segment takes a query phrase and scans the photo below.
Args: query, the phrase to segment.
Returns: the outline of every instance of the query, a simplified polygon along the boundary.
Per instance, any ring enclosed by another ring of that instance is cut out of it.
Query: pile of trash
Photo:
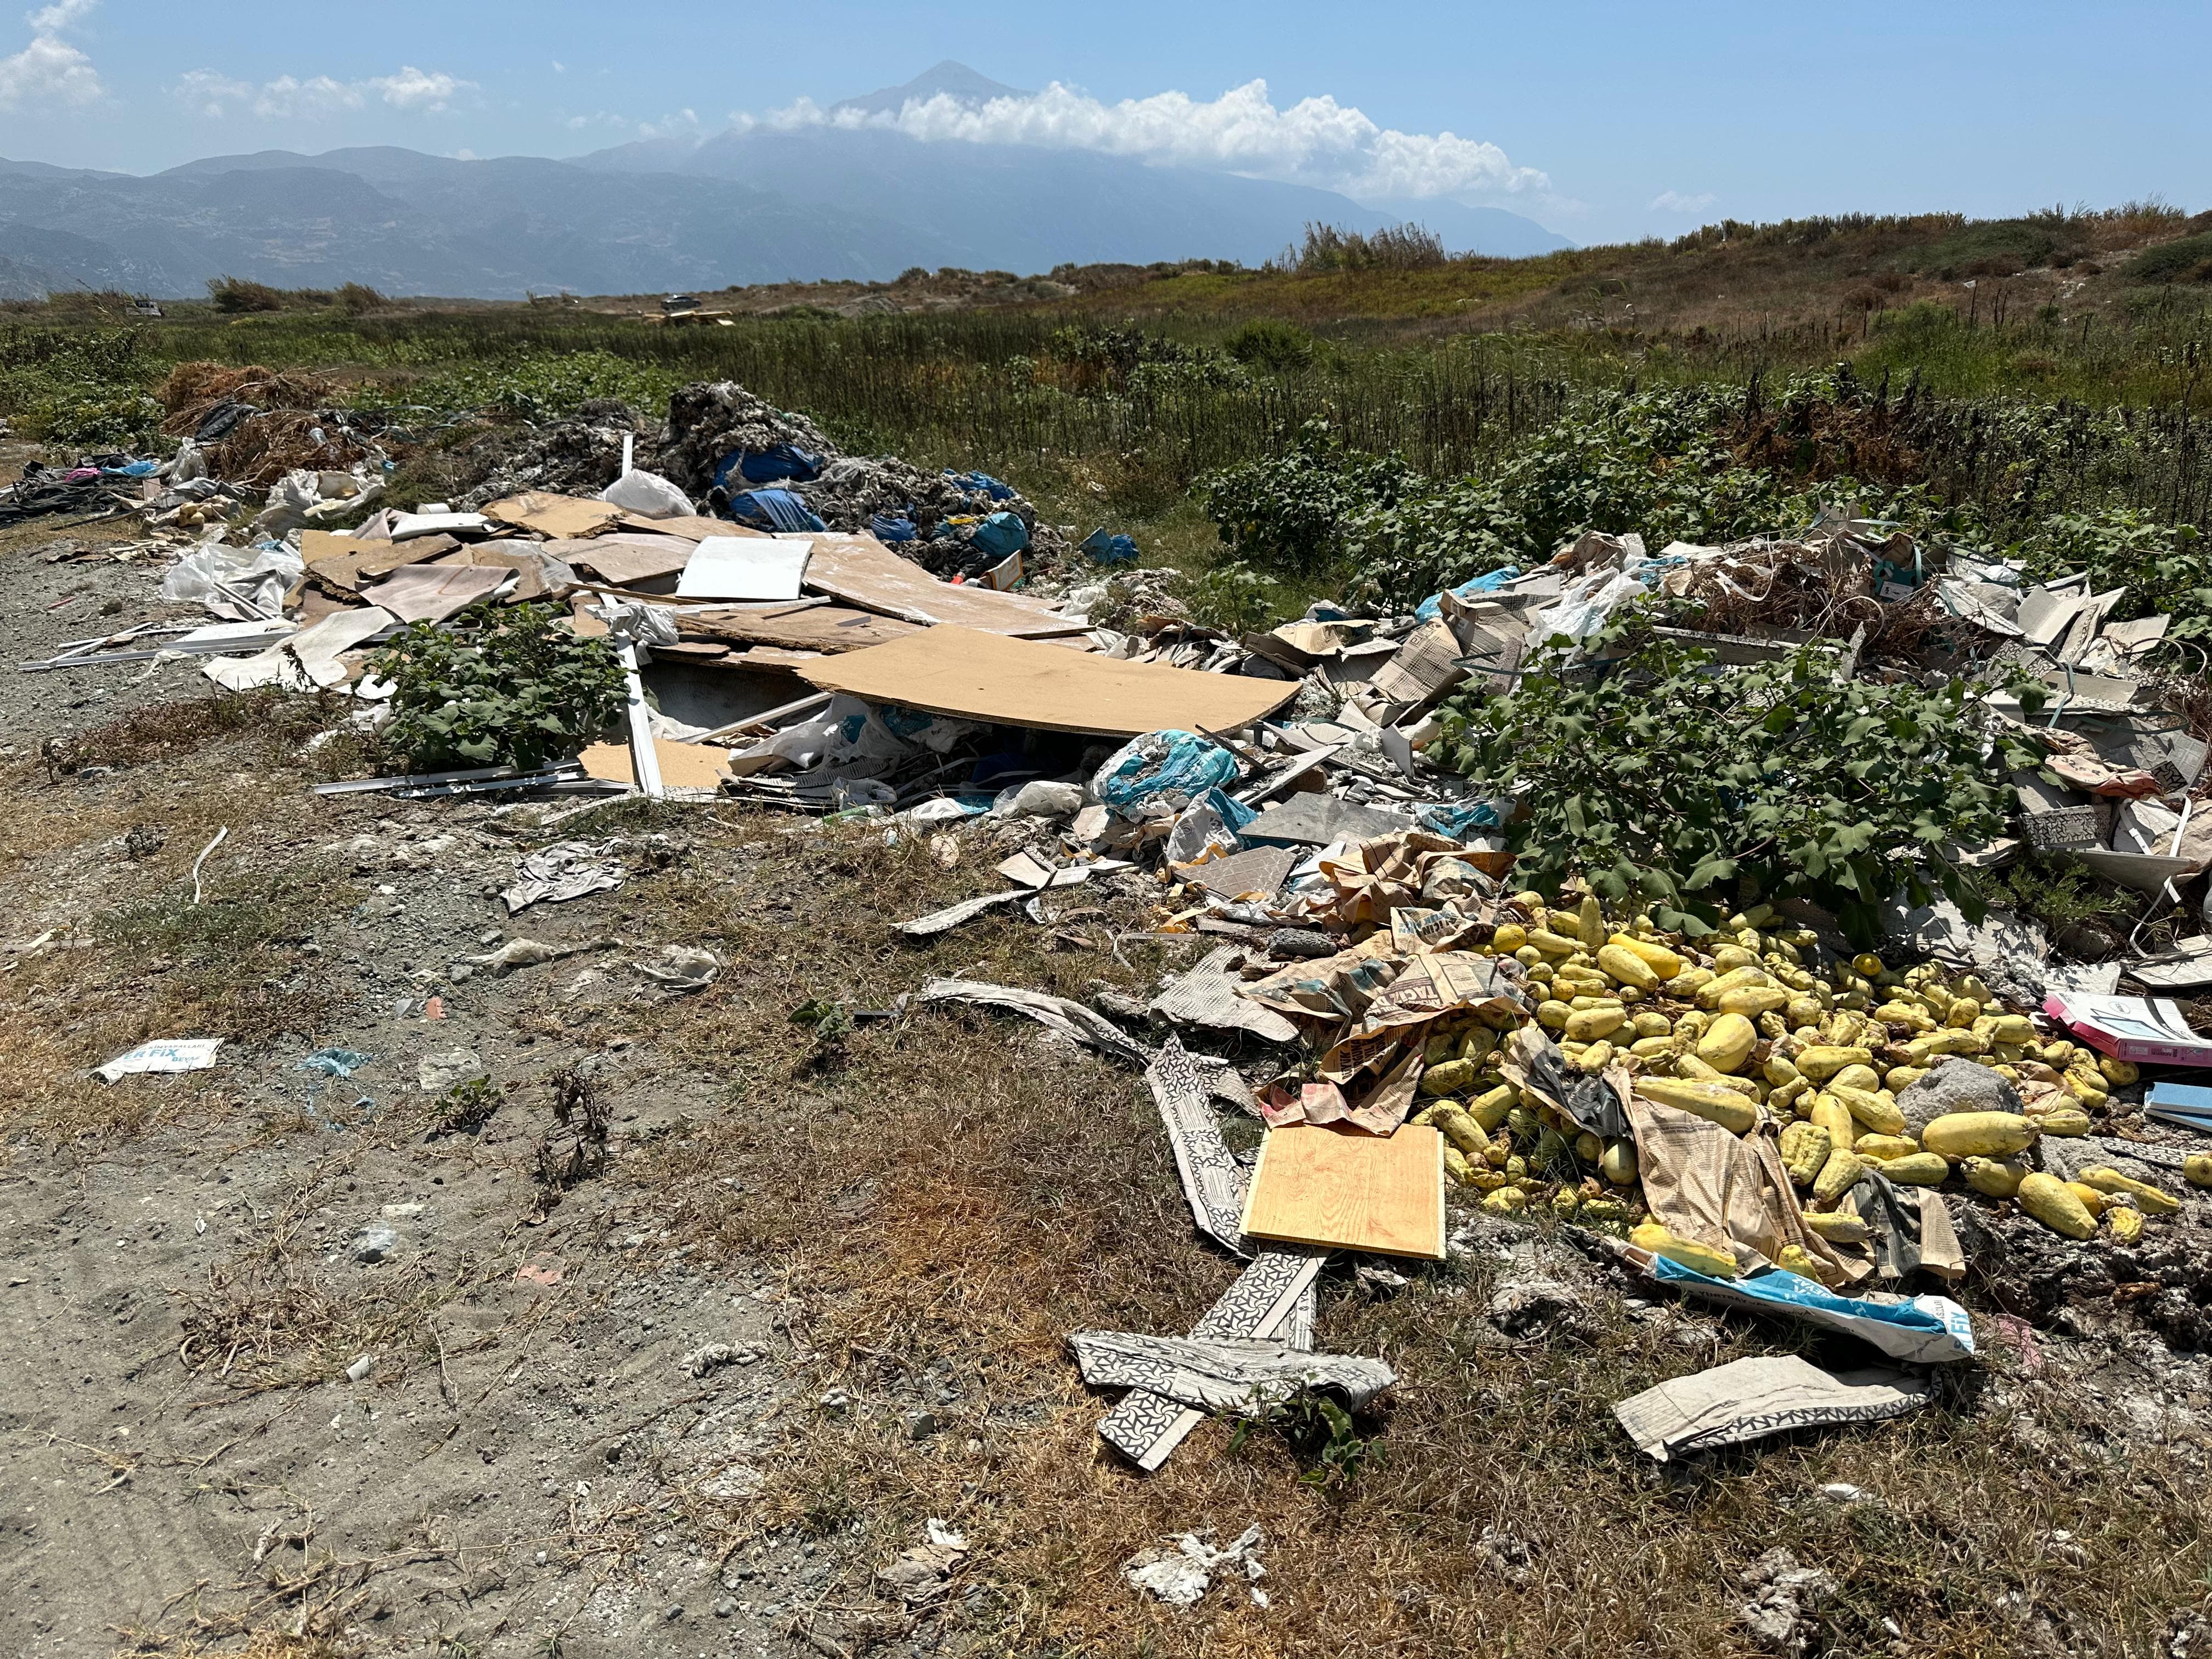
[[[538,477],[585,455],[600,487],[392,507],[380,465],[294,470],[272,488],[244,547],[210,532],[171,568],[163,594],[220,618],[69,642],[40,669],[200,655],[219,685],[352,690],[372,728],[396,692],[368,672],[374,646],[408,623],[451,629],[478,606],[548,603],[550,627],[608,640],[629,686],[625,714],[572,759],[320,785],[403,794],[628,793],[775,807],[951,846],[976,830],[1018,842],[994,889],[901,926],[918,943],[998,914],[1064,932],[1072,887],[1115,891],[1148,912],[1145,932],[1208,947],[1140,1001],[933,978],[915,1005],[1001,1007],[1145,1072],[1200,1231],[1249,1266],[1188,1337],[1088,1330],[1069,1339],[1085,1379],[1126,1390],[1100,1431],[1139,1468],[1156,1468],[1198,1418],[1322,1389],[1357,1407],[1395,1382],[1380,1361],[1316,1351],[1314,1285],[1329,1255],[1440,1261],[1459,1227],[1542,1213],[1642,1284],[1863,1339],[1887,1369],[1830,1374],[1799,1359],[1746,1362],[1621,1404],[1622,1423],[1653,1455],[1766,1432],[1756,1422],[1864,1421],[1917,1407],[1926,1367],[1973,1352],[1972,1322],[1948,1296],[1998,1237],[2046,1252],[2100,1252],[2155,1286],[2128,1308],[2176,1334],[2206,1327],[2212,1274],[2158,1280],[2141,1264],[2203,1220],[2212,1093],[2162,1074],[2212,1066],[2212,1043],[2166,992],[2212,985],[2211,840],[2195,826],[2207,750],[2146,660],[2164,619],[2112,623],[2118,600],[1837,512],[1804,532],[1713,549],[1586,534],[1539,570],[1492,572],[1389,617],[1326,606],[1269,631],[1228,634],[1170,611],[1146,576],[1088,582],[1057,599],[1003,589],[995,526],[1034,527],[1029,507],[998,480],[841,457],[817,429],[729,386],[687,387],[658,444],[611,405],[530,463]],[[1875,951],[1813,903],[1706,886],[1710,927],[1653,906],[1609,904],[1578,877],[1548,892],[1515,880],[1522,801],[1439,767],[1443,702],[1507,695],[1534,676],[1602,676],[1625,618],[1705,653],[1699,672],[1722,676],[1818,645],[1837,680],[1964,674],[1989,732],[2031,732],[2049,763],[2019,780],[2017,834],[1954,856],[1984,866],[2054,848],[2148,896],[2142,925],[2098,962],[2021,916],[1894,902]],[[137,480],[151,516],[181,526],[215,501],[184,456]],[[1228,1150],[1221,1110],[1265,1129],[1256,1160]],[[2138,949],[2193,913],[2201,936]]]

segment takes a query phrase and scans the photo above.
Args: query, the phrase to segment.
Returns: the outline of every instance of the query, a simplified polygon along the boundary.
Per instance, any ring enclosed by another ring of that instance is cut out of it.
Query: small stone
[[[850,1394],[841,1389],[832,1389],[822,1395],[818,1402],[822,1410],[833,1414],[841,1413],[849,1409],[853,1401]]]
[[[673,1621],[680,1620],[684,1616],[685,1610],[682,1603],[673,1603],[665,1608],[663,1613],[664,1620]]]
[[[352,1252],[356,1260],[364,1264],[380,1263],[398,1246],[399,1240],[395,1230],[386,1225],[371,1225],[362,1230],[353,1241]]]
[[[912,1414],[907,1418],[904,1425],[906,1434],[910,1442],[919,1443],[927,1440],[940,1431],[943,1424],[933,1412],[922,1411]]]
[[[381,1213],[386,1219],[410,1219],[420,1217],[425,1212],[427,1206],[420,1202],[400,1202],[383,1205]]]
[[[738,1604],[735,1598],[726,1596],[714,1602],[712,1610],[714,1616],[719,1619],[726,1619],[733,1616],[738,1611]]]

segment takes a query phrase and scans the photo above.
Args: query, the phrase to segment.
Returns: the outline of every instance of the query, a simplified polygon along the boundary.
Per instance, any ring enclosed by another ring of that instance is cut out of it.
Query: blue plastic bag
[[[920,538],[917,526],[910,518],[885,513],[872,515],[869,528],[877,539],[889,545],[916,541]]]
[[[1470,802],[1437,804],[1423,808],[1416,816],[1418,828],[1462,842],[1479,830],[1501,829],[1504,822],[1499,808],[1505,804],[1486,799]]]
[[[797,495],[788,491],[770,489],[731,495],[728,501],[732,520],[755,529],[797,532],[824,531],[827,526]]]
[[[1139,557],[1138,546],[1133,538],[1126,534],[1110,534],[1102,526],[1096,529],[1079,544],[1079,550],[1097,563],[1111,565],[1133,562]]]
[[[963,490],[982,492],[994,501],[1006,501],[1012,498],[1016,493],[1012,487],[989,475],[976,471],[963,474],[947,467],[943,475]]]
[[[976,526],[971,538],[973,544],[995,558],[1002,560],[1023,550],[1029,544],[1028,527],[1017,514],[1002,511],[990,514]]]
[[[1179,807],[1212,789],[1235,781],[1240,773],[1237,759],[1228,750],[1200,735],[1169,728],[1140,736],[1109,757],[1092,781],[1092,793],[1101,803],[1127,813],[1153,801],[1164,799]]]
[[[1522,574],[1517,566],[1510,566],[1478,577],[1449,590],[1455,598],[1465,599],[1480,593],[1498,591]],[[1432,594],[1417,605],[1414,614],[1417,619],[1425,622],[1439,616],[1442,594]]]

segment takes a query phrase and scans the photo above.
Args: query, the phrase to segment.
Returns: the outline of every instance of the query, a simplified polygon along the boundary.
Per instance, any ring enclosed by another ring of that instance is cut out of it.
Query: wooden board
[[[653,744],[664,785],[669,787],[712,791],[718,788],[720,771],[726,763],[729,750],[721,744],[678,743],[656,738]],[[635,783],[634,769],[629,746],[626,744],[598,744],[584,749],[579,757],[587,776],[615,782]]]
[[[1250,1237],[1437,1260],[1445,1257],[1443,1139],[1437,1129],[1407,1124],[1386,1138],[1315,1125],[1295,1125],[1269,1130],[1263,1143],[1245,1206],[1243,1229]]]
[[[483,510],[486,517],[521,526],[550,538],[588,537],[605,530],[623,516],[623,510],[606,502],[546,492],[528,492],[492,502]]]
[[[939,582],[927,569],[900,556],[870,534],[817,534],[804,581],[809,590],[827,593],[857,606],[913,623],[947,624],[1011,636],[1032,638],[1088,633],[1088,622],[1050,614],[1040,601],[977,586]]]
[[[830,653],[848,653],[877,647],[926,631],[919,626],[845,607],[823,606],[778,615],[753,615],[726,611],[710,616],[683,615],[678,623],[682,635],[723,640],[737,643]]]
[[[1299,684],[1121,661],[963,627],[942,626],[801,669],[802,676],[821,689],[849,692],[869,701],[1024,728],[1127,737],[1164,729],[1235,732],[1269,714],[1295,697]]]

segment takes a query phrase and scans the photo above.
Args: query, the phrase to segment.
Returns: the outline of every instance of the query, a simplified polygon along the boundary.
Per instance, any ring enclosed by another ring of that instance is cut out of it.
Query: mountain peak
[[[992,80],[959,62],[946,59],[900,86],[887,88],[841,101],[832,110],[854,110],[869,114],[896,114],[908,104],[944,95],[963,103],[979,103],[999,98],[1020,98],[1030,94]]]

